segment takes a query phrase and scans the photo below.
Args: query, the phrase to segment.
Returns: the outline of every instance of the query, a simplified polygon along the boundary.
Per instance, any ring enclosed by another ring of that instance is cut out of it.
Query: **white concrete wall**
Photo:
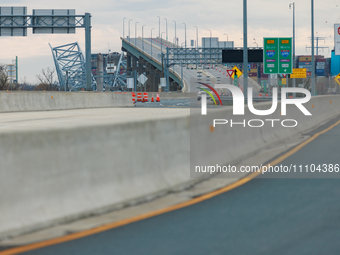
[[[46,132],[20,132],[0,135],[0,237],[32,230],[56,223],[70,220],[115,208],[119,208],[129,204],[137,203],[166,193],[177,186],[190,181],[189,174],[189,118],[169,119],[159,121],[150,121],[62,130],[46,130]]]
[[[253,118],[247,109],[245,117],[233,117],[231,108],[220,109],[214,112],[209,109],[206,119],[201,117],[199,112],[192,117],[185,117],[101,126],[62,130],[47,130],[43,132],[15,132],[8,134],[0,134],[0,237],[17,234],[96,213],[114,209],[150,199],[163,194],[180,186],[188,186],[198,180],[190,178],[190,150],[194,161],[206,158],[213,164],[225,164],[239,160],[268,145],[273,144],[290,136],[310,129],[331,118],[340,114],[340,101],[338,96],[320,96],[312,99],[306,106],[312,113],[312,117],[305,116],[293,107],[288,107],[288,117],[280,117],[280,106],[270,118],[292,118],[299,121],[299,127],[291,129],[274,128],[232,128],[225,132],[218,128],[211,132],[210,127],[212,118],[232,118],[236,120]],[[191,133],[196,135],[191,139],[197,139],[199,146],[190,148],[190,137]],[[256,106],[257,109],[267,109],[271,103],[264,103]],[[221,134],[226,137],[221,140]]]
[[[94,108],[111,107],[124,107],[133,105],[130,93],[125,94],[112,92],[108,93],[84,92],[11,92],[13,93],[5,92],[0,92],[0,112],[29,111],[57,110],[74,109]]]

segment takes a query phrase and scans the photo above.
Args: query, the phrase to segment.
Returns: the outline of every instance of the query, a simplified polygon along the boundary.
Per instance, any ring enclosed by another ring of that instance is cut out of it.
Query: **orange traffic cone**
[[[154,102],[154,97],[152,93],[152,97],[151,102]]]
[[[160,98],[159,93],[157,93],[156,102],[160,102]]]

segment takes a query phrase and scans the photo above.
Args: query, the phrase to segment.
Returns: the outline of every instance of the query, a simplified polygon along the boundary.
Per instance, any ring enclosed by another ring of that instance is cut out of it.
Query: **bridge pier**
[[[132,56],[132,72],[136,71],[137,69],[137,58],[134,56]]]
[[[97,56],[97,76],[103,76],[103,56],[100,52]],[[96,79],[97,85],[97,92],[103,92],[103,79],[104,81],[103,77],[99,77]]]
[[[141,57],[139,57],[138,62],[138,77],[145,72],[144,63],[145,65],[145,60]],[[140,91],[144,91],[143,87],[144,88],[143,86],[142,88],[142,84],[139,89]]]
[[[132,56],[131,53],[127,52],[127,67],[126,71],[127,77],[131,77],[132,68],[131,64],[131,60]]]
[[[156,91],[155,84],[155,67],[153,65],[149,64],[149,69],[148,67],[149,73],[149,77],[148,82],[147,84],[150,92],[154,92]]]

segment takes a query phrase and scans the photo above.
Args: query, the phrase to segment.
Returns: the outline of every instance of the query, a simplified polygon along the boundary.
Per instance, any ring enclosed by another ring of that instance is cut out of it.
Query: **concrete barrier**
[[[211,130],[212,118],[233,119],[240,122],[243,118],[247,119],[255,117],[246,110],[244,116],[232,117],[232,107],[223,108],[213,111],[208,107],[208,115],[202,119],[198,107],[192,116],[109,125],[86,127],[73,129],[0,133],[0,238],[6,237],[52,225],[120,208],[151,199],[177,189],[188,187],[200,179],[190,178],[190,163],[215,164],[228,164],[242,159],[269,145],[274,144],[292,135],[304,132],[340,114],[340,101],[338,96],[319,96],[312,99],[306,106],[313,116],[305,116],[293,106],[288,107],[288,118],[297,120],[300,124],[295,128],[272,128],[268,126],[261,128],[229,128],[227,133],[223,126]],[[268,109],[272,103],[256,104],[256,109]],[[279,107],[270,118],[282,119]],[[265,119],[269,116],[256,116],[255,119]]]
[[[160,120],[70,129],[27,132],[14,132],[0,135],[0,238],[30,231],[59,223],[65,222],[94,214],[121,208],[127,205],[139,203],[165,194],[174,189],[184,187],[197,180],[190,180],[189,173],[189,117],[176,119],[166,119]]]
[[[11,92],[13,93],[5,92],[0,92],[0,112],[30,111],[58,110],[75,109],[93,108],[116,107],[122,107],[133,106],[133,103],[131,99],[131,93],[124,94],[111,92],[109,93],[83,92]]]

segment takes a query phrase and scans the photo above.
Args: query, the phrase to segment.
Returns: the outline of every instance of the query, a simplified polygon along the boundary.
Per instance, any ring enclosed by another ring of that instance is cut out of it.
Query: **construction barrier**
[[[142,102],[143,101],[142,94],[143,93],[137,93],[137,102]]]
[[[140,102],[149,102],[148,97],[148,93],[146,92],[138,92],[137,95],[137,101],[136,98],[136,94],[135,92],[131,92],[132,99],[133,103]],[[151,102],[160,102],[160,95],[161,94],[157,93],[157,96],[155,100],[154,95],[152,92]]]
[[[143,102],[148,102],[148,94],[149,93],[145,92],[143,94]]]
[[[135,99],[136,101],[135,97],[135,93],[134,92],[130,93],[132,94],[132,100],[135,104]]]

